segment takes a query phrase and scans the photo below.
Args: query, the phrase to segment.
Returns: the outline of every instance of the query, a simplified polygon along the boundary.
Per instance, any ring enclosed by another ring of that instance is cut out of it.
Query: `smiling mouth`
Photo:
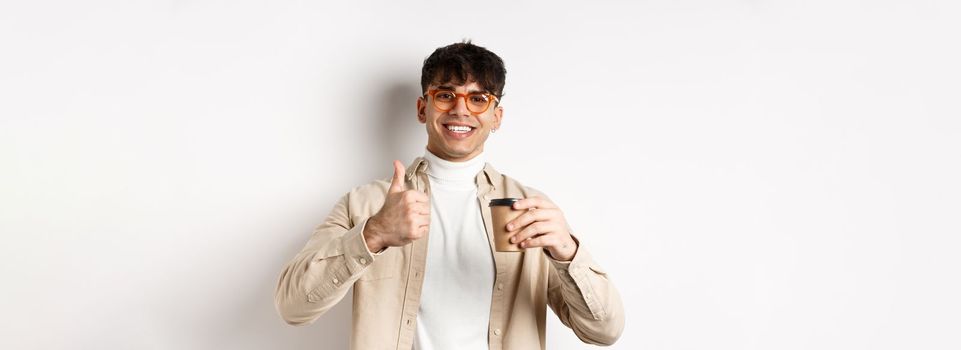
[[[474,127],[461,125],[443,124],[444,127],[449,131],[456,134],[465,134],[470,132],[477,128]]]

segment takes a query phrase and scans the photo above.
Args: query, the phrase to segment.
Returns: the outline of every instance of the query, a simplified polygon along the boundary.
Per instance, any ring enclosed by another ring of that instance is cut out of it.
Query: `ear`
[[[503,112],[503,107],[499,106],[497,106],[494,110],[492,122],[492,128],[495,129],[500,129]]]
[[[427,103],[423,96],[419,96],[417,100],[416,107],[417,105],[417,117],[419,122],[426,125],[427,120],[426,111]]]

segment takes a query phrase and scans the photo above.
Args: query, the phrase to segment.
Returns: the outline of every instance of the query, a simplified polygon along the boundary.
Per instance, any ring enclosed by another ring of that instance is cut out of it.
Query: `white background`
[[[278,273],[348,189],[391,174],[391,159],[409,161],[423,152],[427,134],[414,115],[421,62],[434,48],[469,38],[504,57],[508,70],[503,128],[487,142],[488,158],[496,168],[550,194],[620,289],[627,313],[626,330],[615,349],[960,349],[961,145],[959,5],[950,1],[664,1],[586,2],[576,5],[547,1],[414,2],[264,1],[4,1],[0,7],[0,349],[346,349],[350,297],[310,327],[288,327],[275,313],[272,296]],[[547,346],[553,350],[586,348],[550,314]]]

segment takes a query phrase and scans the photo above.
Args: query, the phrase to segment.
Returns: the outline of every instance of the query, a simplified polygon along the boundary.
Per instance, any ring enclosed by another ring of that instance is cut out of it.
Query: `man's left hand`
[[[568,225],[560,209],[548,199],[540,197],[531,197],[514,202],[513,209],[518,210],[529,210],[508,223],[506,228],[509,232],[521,229],[510,238],[512,243],[519,243],[521,248],[542,247],[547,250],[550,256],[556,260],[563,261],[568,261],[572,260],[577,249],[577,244],[567,229]]]

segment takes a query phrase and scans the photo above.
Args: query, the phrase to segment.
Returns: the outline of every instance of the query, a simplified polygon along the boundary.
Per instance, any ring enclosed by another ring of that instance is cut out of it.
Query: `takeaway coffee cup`
[[[513,204],[521,199],[519,198],[501,198],[491,200],[489,206],[491,211],[495,246],[495,250],[499,252],[520,252],[524,250],[516,244],[512,244],[509,239],[510,232],[506,230],[506,224],[526,211],[527,210],[517,210],[513,209]],[[513,231],[517,233],[520,229]]]

